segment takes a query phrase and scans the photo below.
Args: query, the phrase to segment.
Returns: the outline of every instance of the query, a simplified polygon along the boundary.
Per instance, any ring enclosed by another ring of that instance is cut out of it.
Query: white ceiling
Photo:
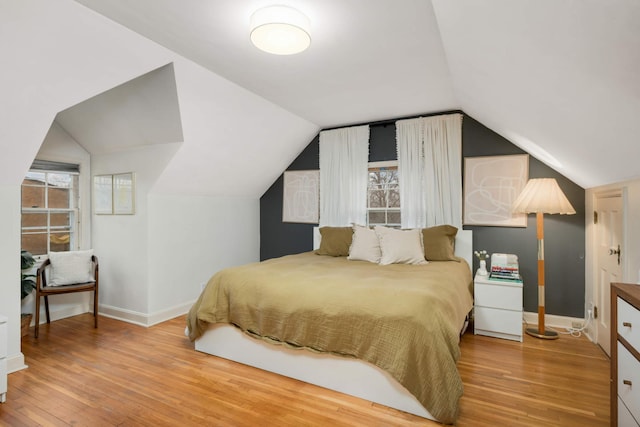
[[[254,93],[321,128],[459,108],[540,159],[585,188],[640,177],[636,159],[640,157],[640,145],[636,143],[640,129],[640,1],[636,0],[561,0],[557,1],[521,0],[291,0],[275,2],[295,7],[311,18],[312,44],[309,50],[294,56],[273,56],[254,49],[248,38],[249,15],[255,10],[274,2],[225,0],[75,0],[101,14]]]
[[[91,154],[101,154],[114,151],[155,144],[182,142],[183,138],[180,113],[178,105],[173,65],[166,65],[82,102],[57,114],[56,121]]]

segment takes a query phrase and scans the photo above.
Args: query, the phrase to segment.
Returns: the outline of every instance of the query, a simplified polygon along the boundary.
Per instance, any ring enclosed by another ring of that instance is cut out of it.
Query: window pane
[[[70,232],[64,232],[58,233],[53,231],[50,236],[50,250],[54,252],[65,251],[70,251],[71,236]]]
[[[400,208],[400,200],[399,189],[395,188],[396,189],[391,189],[388,194],[389,202],[389,207]]]
[[[398,225],[401,224],[401,213],[396,211],[388,211],[388,223],[390,224],[394,224]]]
[[[370,225],[379,224],[386,224],[386,217],[385,212],[369,212],[369,223]]]
[[[45,208],[45,187],[38,187],[23,185],[22,188],[22,207],[31,208]]]
[[[386,200],[384,191],[380,190],[374,190],[369,192],[369,207],[374,208],[386,207]]]
[[[63,188],[71,188],[73,180],[73,175],[69,174],[57,173],[47,173],[47,180],[50,186],[54,187]]]
[[[71,191],[67,188],[59,188],[50,186],[48,189],[48,204],[50,209],[66,209],[71,208],[70,201],[70,195]]]
[[[22,213],[22,228],[29,227],[41,227],[46,231],[47,223],[47,213]]]
[[[40,255],[47,254],[47,236],[46,232],[41,234],[22,234],[21,245],[21,249],[26,250],[30,252],[34,255]]]
[[[26,184],[33,185],[35,184],[44,185],[45,179],[45,173],[43,172],[37,172],[29,171],[26,175],[25,179],[22,184]]]
[[[61,226],[65,228],[65,230],[70,229],[71,221],[71,214],[68,212],[64,212],[62,213],[51,213],[51,221],[50,226],[53,230],[53,228],[60,228]]]

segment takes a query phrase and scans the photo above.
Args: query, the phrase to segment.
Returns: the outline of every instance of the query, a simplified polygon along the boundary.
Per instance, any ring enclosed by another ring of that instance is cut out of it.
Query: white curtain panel
[[[405,120],[396,122],[398,161],[398,170],[401,193],[402,228],[419,228],[447,224],[462,228],[462,129],[462,114],[447,115]]]
[[[369,125],[324,131],[320,132],[319,149],[320,177],[320,211],[319,226],[348,226],[353,223],[362,225],[366,224],[369,140]]]
[[[426,228],[427,209],[425,196],[423,139],[424,131],[424,122],[420,119],[410,119],[396,122],[396,131],[398,166],[398,176],[400,187],[401,217],[401,228]]]

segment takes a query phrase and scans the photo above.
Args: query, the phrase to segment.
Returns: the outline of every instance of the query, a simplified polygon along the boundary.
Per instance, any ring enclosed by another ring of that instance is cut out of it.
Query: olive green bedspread
[[[188,315],[189,338],[194,341],[205,331],[209,323],[231,323],[251,335],[293,346],[358,358],[371,363],[388,372],[423,404],[426,409],[441,422],[450,423],[455,421],[458,411],[458,401],[462,394],[462,384],[456,365],[459,354],[459,332],[472,305],[470,268],[466,262],[431,262],[425,265],[379,265],[361,261],[349,261],[343,257],[320,256],[309,252],[222,270],[213,276]]]

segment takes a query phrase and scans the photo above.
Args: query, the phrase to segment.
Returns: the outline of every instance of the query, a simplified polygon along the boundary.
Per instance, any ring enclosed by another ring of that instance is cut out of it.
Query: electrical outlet
[[[577,329],[583,328],[582,327],[583,325],[581,321],[572,321],[572,328]]]

